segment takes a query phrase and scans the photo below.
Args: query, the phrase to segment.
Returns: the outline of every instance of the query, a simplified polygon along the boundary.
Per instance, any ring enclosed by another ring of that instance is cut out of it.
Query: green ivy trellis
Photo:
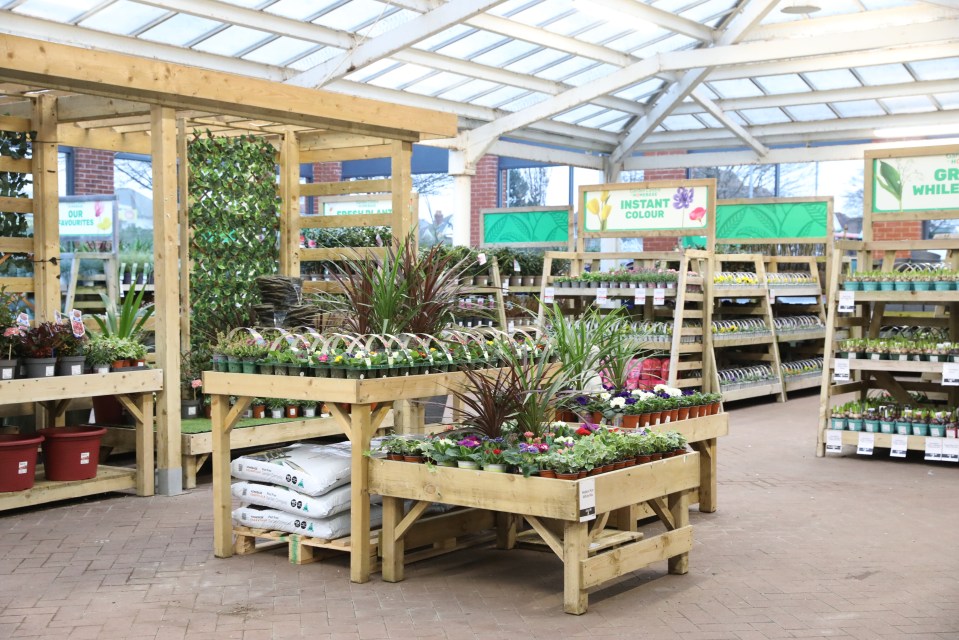
[[[31,145],[37,132],[0,131],[0,156],[17,160],[30,157]],[[30,214],[15,212],[0,211],[0,237],[11,238],[19,238],[32,237],[30,226]],[[27,188],[32,182],[28,173],[12,172],[0,172],[0,197],[24,198],[29,197]],[[23,254],[15,254],[8,259],[0,262],[0,275],[26,277],[30,277],[34,274],[29,255]]]

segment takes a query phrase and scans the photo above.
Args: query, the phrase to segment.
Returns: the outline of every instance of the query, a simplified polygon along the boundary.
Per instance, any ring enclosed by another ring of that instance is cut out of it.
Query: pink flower
[[[19,327],[10,327],[6,329],[3,333],[4,337],[9,337],[19,335],[20,332]]]
[[[191,386],[193,389],[197,389],[202,387],[202,380],[200,379],[195,379],[191,382]]]
[[[542,443],[538,445],[540,452],[544,452],[548,451],[549,447],[549,445],[545,443]]]
[[[694,221],[698,221],[704,218],[706,211],[703,207],[698,207],[690,212],[689,216],[690,220]]]
[[[533,432],[527,431],[528,432],[524,432],[523,436],[526,438],[533,438],[534,434]]]

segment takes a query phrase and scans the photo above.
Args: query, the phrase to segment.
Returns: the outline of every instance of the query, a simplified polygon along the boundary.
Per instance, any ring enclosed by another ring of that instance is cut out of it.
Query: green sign
[[[909,211],[938,211],[959,210],[959,153],[949,153],[941,155],[933,155],[873,159],[872,209],[873,213],[895,213]]]
[[[789,202],[734,204],[716,204],[716,240],[730,239],[827,238],[829,234],[829,208],[827,201]]]
[[[568,240],[568,225],[569,213],[567,208],[534,208],[523,210],[514,208],[501,210],[485,210],[481,212],[483,225],[483,235],[482,242],[483,246],[510,244],[533,244],[545,246],[565,245]]]

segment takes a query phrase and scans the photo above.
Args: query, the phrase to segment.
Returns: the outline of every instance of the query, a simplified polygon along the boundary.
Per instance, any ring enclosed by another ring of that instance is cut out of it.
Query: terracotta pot
[[[639,415],[624,415],[622,422],[622,428],[627,429],[636,429],[639,425]]]
[[[634,466],[638,463],[637,462],[636,458],[632,458],[625,461],[624,462],[624,467],[630,467]]]
[[[595,476],[601,474],[603,471],[603,467],[597,467],[592,469],[587,472],[587,476]]]
[[[394,461],[404,461],[404,456],[401,454],[388,453],[387,456],[388,459]]]
[[[689,407],[689,418],[691,419],[699,417],[700,411],[700,405]]]
[[[649,415],[649,421],[648,426],[655,426],[659,421],[661,416],[661,412],[651,412]]]
[[[637,464],[643,464],[648,463],[652,461],[652,455],[640,455],[635,458]]]
[[[253,419],[263,419],[265,416],[266,406],[261,404],[262,405],[253,405],[252,409]]]
[[[578,474],[578,479],[582,479],[588,476],[586,471],[579,471]]]
[[[212,409],[211,405],[204,405],[204,416],[205,418],[210,419],[212,414]]]
[[[286,407],[285,412],[285,418],[294,418],[298,417],[299,413],[299,409],[298,405],[291,405]]]
[[[579,478],[579,473],[556,473],[555,476],[556,479],[569,480],[575,480]]]
[[[112,362],[111,367],[114,370],[125,368],[129,366],[129,360],[116,360]]]
[[[557,477],[557,473],[553,470],[549,469],[541,469],[539,472],[539,476],[543,478],[548,478],[552,479]]]
[[[654,453],[656,454],[651,454],[651,461],[657,461],[662,459],[664,454],[660,453]]]
[[[613,470],[620,470],[626,467],[626,462],[624,461],[620,461],[613,464]]]
[[[639,415],[638,427],[648,427],[650,424],[650,419],[651,415],[647,413]]]
[[[678,417],[679,409],[673,409],[668,412],[668,421],[672,423],[677,421]],[[661,416],[661,422],[663,419]]]
[[[600,412],[593,412],[592,416],[591,417],[591,421],[595,424],[599,424],[602,422],[603,418],[603,414]]]
[[[423,463],[425,460],[425,456],[419,455],[403,455],[403,461],[411,463]]]
[[[610,472],[614,470],[614,464],[610,463],[611,464],[607,464],[602,467],[602,473],[606,473]]]
[[[685,420],[689,418],[690,411],[690,407],[683,407],[678,409],[677,420]]]

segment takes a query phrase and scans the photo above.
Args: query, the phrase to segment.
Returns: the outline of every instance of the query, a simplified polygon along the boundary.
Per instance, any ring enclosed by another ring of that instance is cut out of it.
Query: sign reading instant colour
[[[100,200],[77,200],[61,201],[59,205],[59,233],[61,237],[92,236],[109,238],[113,236],[116,201],[112,196],[108,199]]]
[[[600,191],[583,191],[583,212],[586,232],[671,230],[686,229],[705,229],[707,225],[708,199],[708,187],[701,186],[680,186]]]
[[[872,212],[877,213],[894,213],[912,211],[926,211],[959,210],[959,153],[948,153],[940,155],[930,155],[881,158],[873,158],[873,203]]]

